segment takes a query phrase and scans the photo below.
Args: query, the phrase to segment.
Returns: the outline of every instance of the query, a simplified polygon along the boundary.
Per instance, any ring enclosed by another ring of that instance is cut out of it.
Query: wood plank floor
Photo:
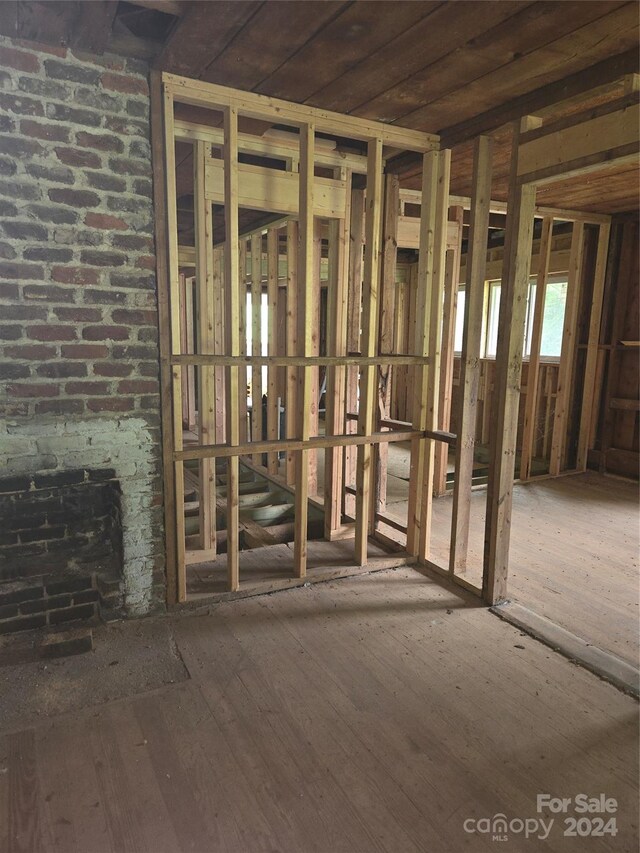
[[[353,538],[331,542],[320,540],[308,540],[307,573],[304,579],[294,578],[293,543],[273,545],[239,552],[240,593],[227,593],[227,554],[218,555],[215,560],[192,565],[187,568],[187,591],[191,604],[215,596],[222,599],[259,593],[263,594],[301,585],[305,583],[331,580],[341,577],[405,565],[409,559],[405,553],[390,553],[372,541],[367,542],[368,562],[363,569],[356,564]]]
[[[639,631],[638,562],[640,550],[640,519],[637,483],[589,472],[583,474],[514,485],[508,596],[595,645],[620,657],[635,666],[639,666]],[[468,579],[481,586],[486,490],[479,489],[472,492]],[[448,567],[452,500],[450,495],[433,501],[432,558],[439,566]],[[401,519],[406,513],[406,504],[400,500],[389,508]]]
[[[176,645],[191,675],[190,681],[45,720],[35,726],[0,734],[0,850],[72,853],[191,851],[318,853],[450,853],[496,850],[489,836],[464,832],[464,821],[504,813],[509,818],[536,818],[536,794],[546,792],[562,796],[605,793],[618,801],[616,838],[566,838],[558,817],[546,842],[512,833],[505,850],[636,851],[638,840],[637,787],[637,703],[464,598],[406,567],[218,605],[209,615],[169,617]]]

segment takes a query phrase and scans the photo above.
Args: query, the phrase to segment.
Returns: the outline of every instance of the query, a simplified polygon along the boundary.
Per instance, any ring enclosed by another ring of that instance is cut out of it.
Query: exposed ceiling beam
[[[585,93],[595,88],[614,81],[638,70],[638,51],[636,47],[555,82],[531,91],[461,123],[443,129],[439,132],[442,147],[450,148],[493,130],[509,122],[531,114],[551,105]]]

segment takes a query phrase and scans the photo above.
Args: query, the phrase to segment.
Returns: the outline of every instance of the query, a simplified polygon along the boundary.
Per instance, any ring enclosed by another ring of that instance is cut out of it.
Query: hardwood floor
[[[618,835],[588,839],[589,851],[637,850],[637,703],[464,598],[406,567],[253,598],[220,603],[208,616],[169,616],[176,646],[192,677],[189,681],[48,719],[34,726],[0,734],[0,850],[71,853],[193,851],[364,853],[371,851],[439,853],[496,849],[489,836],[466,833],[463,822],[502,813],[511,818],[536,818],[536,794],[547,792],[562,796],[605,793],[617,800]],[[544,846],[551,851],[585,851],[585,839],[565,837],[559,816]],[[543,842],[512,833],[506,849],[539,850]]]
[[[583,474],[514,485],[508,596],[595,645],[620,657],[638,668],[640,655],[638,577],[638,560],[640,552],[640,533],[637,483],[589,472]],[[468,580],[481,586],[486,489],[473,491],[469,541]],[[432,560],[443,567],[448,566],[452,500],[450,495],[433,501]],[[402,519],[406,514],[406,502],[395,500],[388,509]]]

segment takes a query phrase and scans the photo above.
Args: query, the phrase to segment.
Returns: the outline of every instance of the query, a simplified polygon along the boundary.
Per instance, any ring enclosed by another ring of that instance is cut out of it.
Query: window
[[[464,289],[460,288],[457,295],[457,302],[455,322],[454,343],[454,350],[456,353],[460,353],[462,349],[463,333],[464,320],[465,300],[466,293]]]
[[[545,299],[540,351],[540,356],[548,358],[560,358],[567,292],[567,278],[565,273],[548,277]],[[484,358],[496,358],[501,290],[501,280],[487,281],[483,335],[484,346],[482,354]],[[536,276],[531,276],[530,281],[527,302],[523,354],[525,358],[530,357],[537,285]],[[464,288],[458,291],[454,349],[456,353],[460,353],[462,349],[465,296]]]

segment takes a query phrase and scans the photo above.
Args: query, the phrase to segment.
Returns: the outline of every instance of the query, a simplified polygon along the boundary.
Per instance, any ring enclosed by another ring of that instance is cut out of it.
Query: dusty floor
[[[171,622],[164,617],[126,622],[119,622],[94,627],[94,651],[76,656],[44,660],[38,654],[39,632],[28,632],[0,639],[0,726],[4,729],[33,724],[40,718],[59,714],[110,701],[185,680],[189,676],[175,644]]]
[[[96,652],[67,660],[50,673],[25,673],[36,662],[5,666],[3,694],[20,673],[35,686],[6,696],[0,734],[0,850],[68,853],[209,851],[305,853],[453,853],[496,849],[489,836],[467,830],[476,821],[502,812],[511,820],[538,820],[536,797],[541,791],[567,796],[602,792],[616,801],[617,836],[566,837],[564,820],[557,818],[546,842],[514,832],[503,848],[515,851],[636,851],[638,843],[637,783],[638,703],[503,622],[465,596],[447,590],[407,567],[217,605],[207,616],[186,615],[113,626],[96,633]],[[60,697],[76,683],[84,687],[47,707],[52,716],[29,717],[29,705],[52,690]]]

